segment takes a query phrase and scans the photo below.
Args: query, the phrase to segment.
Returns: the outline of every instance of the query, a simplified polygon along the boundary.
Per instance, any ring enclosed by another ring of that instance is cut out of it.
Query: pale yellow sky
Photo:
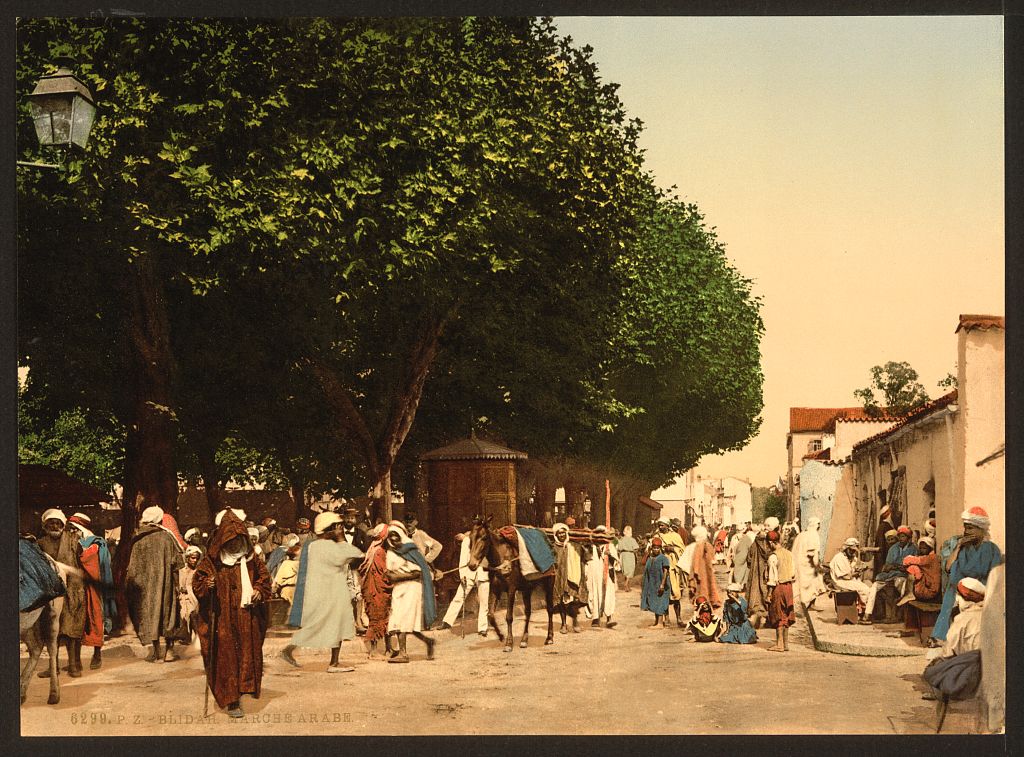
[[[764,421],[760,434],[744,450],[701,460],[699,471],[710,476],[735,475],[765,486],[784,472],[789,406],[855,406],[854,390],[868,384],[870,367],[891,360],[910,362],[933,398],[943,393],[935,383],[955,368],[957,316],[961,313],[1004,313],[1003,25],[1001,17],[716,18],[624,18],[576,17],[556,19],[558,29],[579,44],[590,44],[603,79],[621,84],[619,95],[630,114],[646,123],[641,143],[658,182],[698,205],[725,244],[729,256],[764,299]]]

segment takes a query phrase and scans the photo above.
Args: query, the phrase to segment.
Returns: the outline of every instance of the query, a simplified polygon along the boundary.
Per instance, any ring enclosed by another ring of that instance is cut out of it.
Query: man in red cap
[[[955,693],[951,693],[950,689],[963,687],[969,689],[971,685],[963,686],[964,678],[974,678],[973,683],[975,688],[981,675],[980,664],[980,638],[986,588],[985,584],[973,577],[965,577],[955,585],[955,603],[959,611],[949,628],[941,650],[930,650],[929,655],[931,659],[923,674],[931,689],[921,697],[927,700],[937,699],[939,695],[963,698]],[[965,665],[971,670],[965,672]],[[972,653],[977,660],[972,659]]]
[[[963,533],[950,556],[946,559],[945,564],[949,577],[949,583],[945,591],[941,609],[932,633],[933,645],[946,640],[952,618],[952,614],[958,585],[961,580],[968,577],[976,579],[984,584],[991,569],[1002,562],[999,547],[988,539],[990,520],[987,513],[983,508],[976,506],[962,512]]]

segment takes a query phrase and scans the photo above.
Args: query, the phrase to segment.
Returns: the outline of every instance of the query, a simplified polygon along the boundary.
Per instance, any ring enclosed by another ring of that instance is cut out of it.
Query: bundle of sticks
[[[569,528],[569,537],[570,541],[604,543],[608,543],[613,539],[605,533],[596,533],[592,530],[588,529],[579,529]],[[553,538],[553,529],[535,526],[520,524],[513,524],[518,528],[534,528],[540,531],[550,538]]]

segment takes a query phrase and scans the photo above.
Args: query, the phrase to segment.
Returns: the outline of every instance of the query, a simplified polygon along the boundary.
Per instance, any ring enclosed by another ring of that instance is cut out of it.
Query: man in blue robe
[[[898,595],[902,596],[905,591],[908,574],[903,564],[904,557],[917,555],[917,548],[912,542],[912,532],[910,528],[904,525],[897,528],[897,541],[889,547],[881,572],[876,575],[874,580],[876,591],[880,591],[885,584],[890,580],[894,582]]]
[[[930,639],[930,646],[939,646],[945,639],[950,626],[952,611],[955,604],[956,587],[963,578],[971,577],[985,583],[991,570],[1001,563],[1001,553],[997,545],[987,539],[990,520],[986,511],[980,507],[973,507],[964,511],[961,516],[964,532],[952,554],[944,564],[948,567],[949,583],[944,593],[942,606]]]

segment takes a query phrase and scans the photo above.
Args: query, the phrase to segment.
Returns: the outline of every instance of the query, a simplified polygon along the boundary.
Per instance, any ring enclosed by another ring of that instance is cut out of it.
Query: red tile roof
[[[889,436],[904,426],[956,402],[958,394],[956,388],[950,392],[911,411],[900,417],[899,421],[892,427],[880,433],[863,440],[853,446],[854,452]]]
[[[959,317],[959,323],[955,333],[962,330],[969,331],[976,329],[987,330],[993,328],[997,328],[1005,330],[1005,320],[1004,316],[968,314],[961,314]]]
[[[814,452],[810,453],[801,458],[804,460],[818,460],[820,461],[831,460],[831,448],[827,448]]]
[[[885,417],[876,419],[869,416],[862,406],[857,407],[835,408],[806,408],[790,407],[790,432],[826,431],[834,427],[835,419],[852,420],[884,420]]]

